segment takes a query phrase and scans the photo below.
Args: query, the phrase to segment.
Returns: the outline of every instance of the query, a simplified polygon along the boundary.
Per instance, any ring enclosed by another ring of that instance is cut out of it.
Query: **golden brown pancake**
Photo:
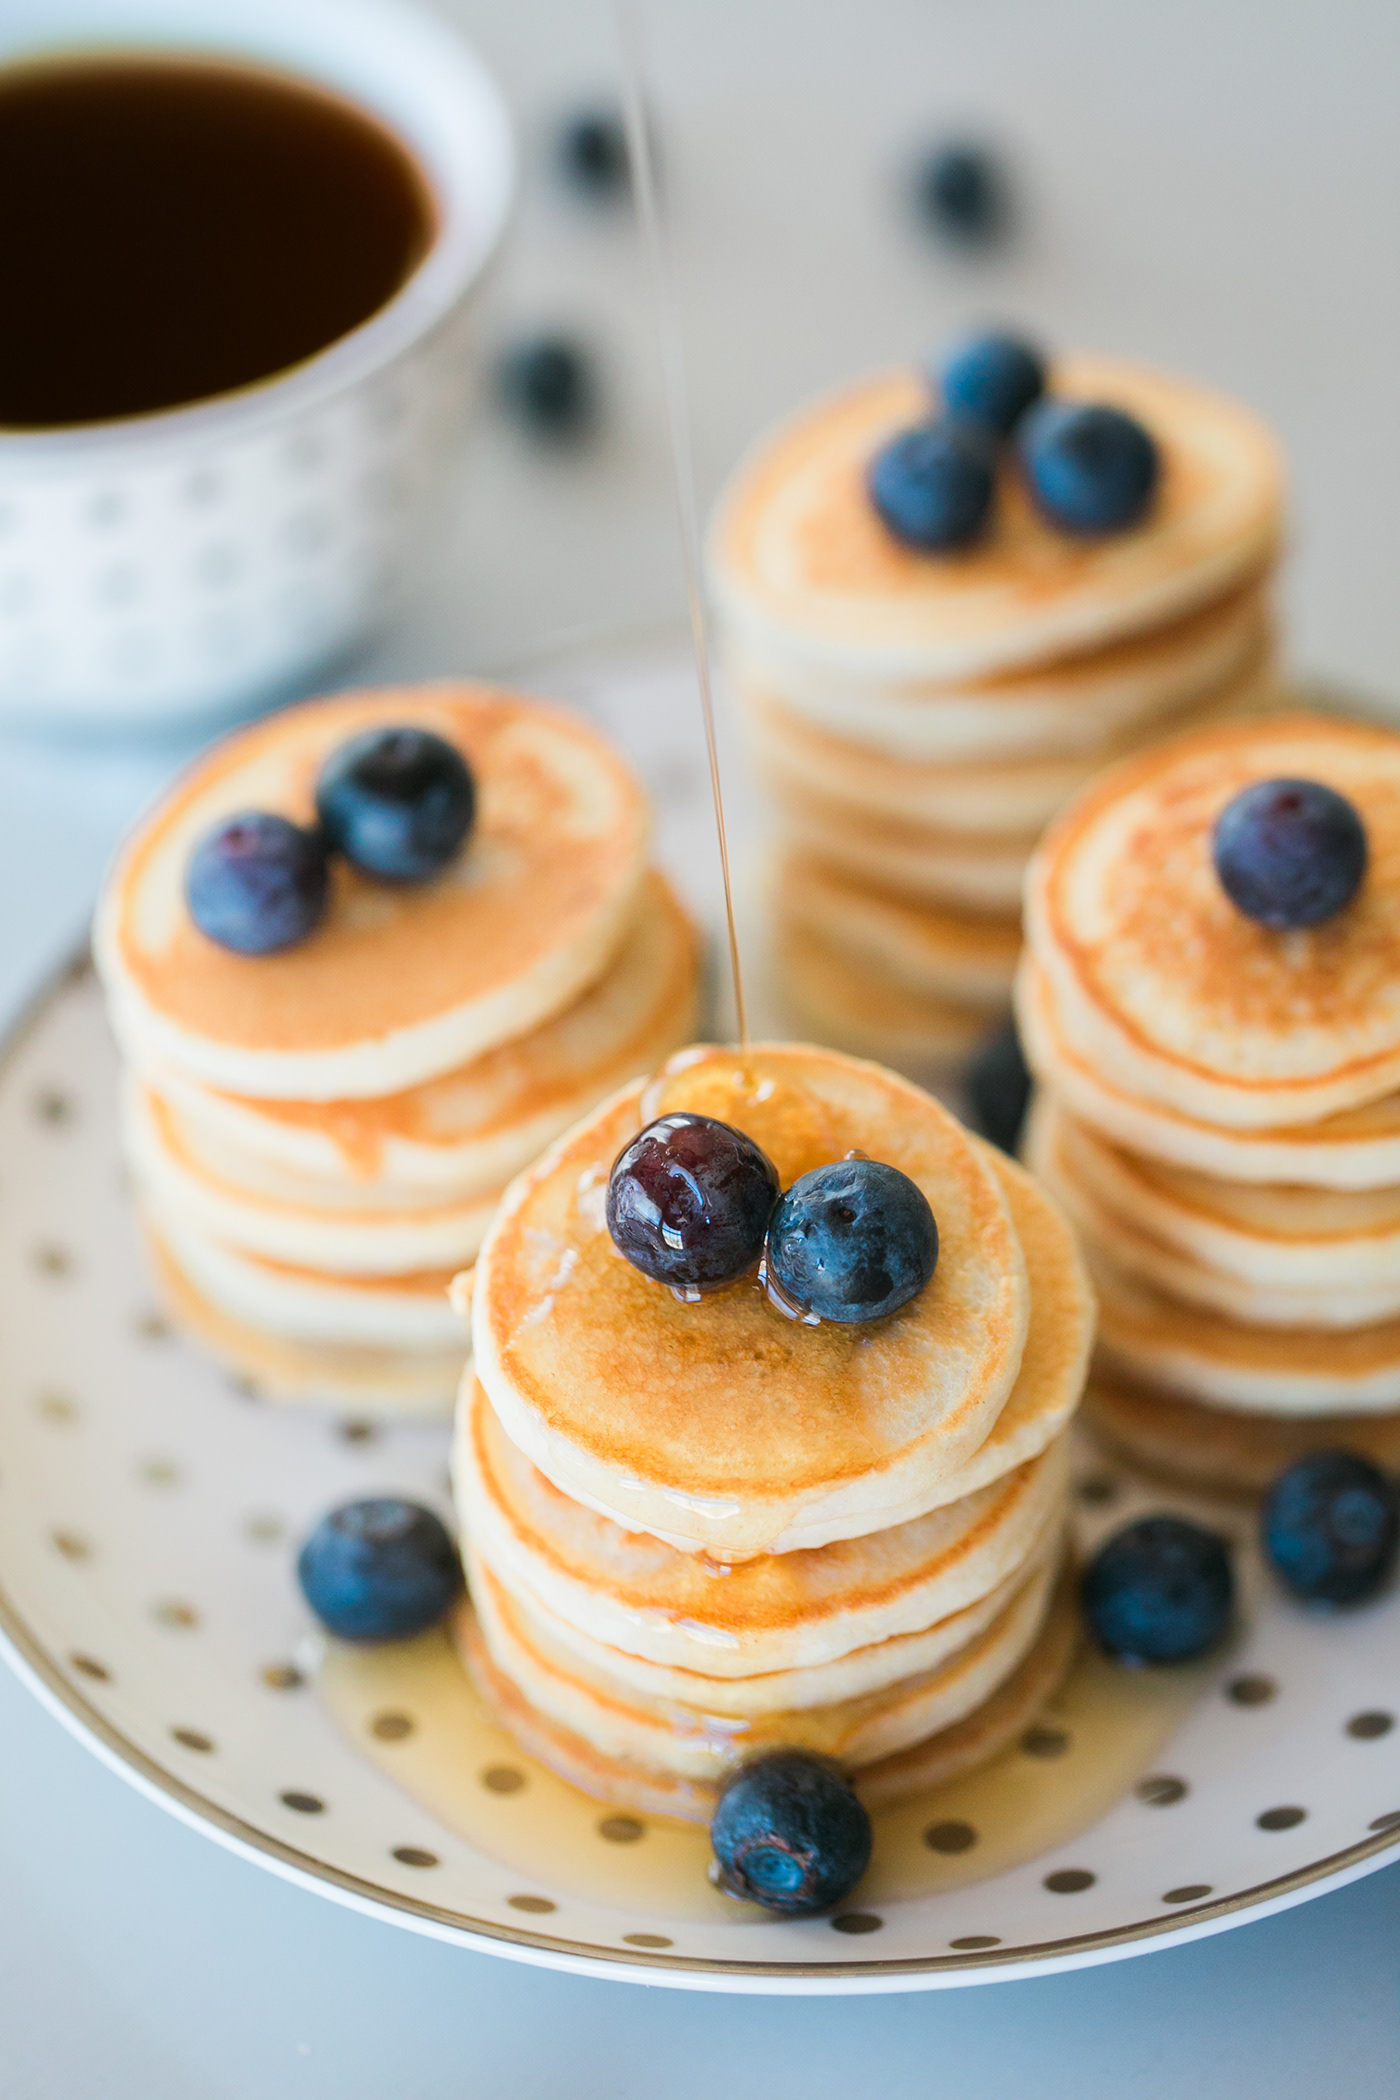
[[[882,679],[951,679],[992,673],[1090,649],[1165,623],[1221,597],[1257,573],[1273,552],[1281,526],[1282,480],[1277,447],[1269,430],[1245,408],[1202,387],[1113,359],[1069,358],[1057,362],[1051,384],[1062,397],[1108,401],[1138,416],[1155,438],[1163,461],[1159,494],[1147,519],[1129,531],[1088,540],[1054,530],[1037,516],[1013,472],[1004,473],[995,518],[985,540],[954,554],[932,555],[903,546],[884,526],[867,495],[866,476],[872,456],[899,430],[929,419],[933,408],[923,375],[907,370],[873,379],[804,412],[741,464],[720,505],[709,548],[709,579],[724,627],[736,642],[779,664],[827,663]]]
[[[1027,938],[1052,999],[1053,1025],[1074,1054],[1101,1070],[1112,1086],[1192,1118],[1243,1130],[1312,1122],[1381,1098],[1400,1087],[1400,734],[1320,716],[1293,715],[1198,732],[1130,760],[1110,772],[1055,824],[1026,881]],[[1210,834],[1224,804],[1250,783],[1280,775],[1321,780],[1350,798],[1366,826],[1371,860],[1360,890],[1348,908],[1316,928],[1276,934],[1234,907],[1213,870]]]
[[[902,894],[915,901],[947,904],[972,912],[1007,915],[1019,907],[1027,867],[1037,839],[1036,832],[988,833],[955,832],[901,819],[878,819],[806,790],[797,794],[781,776],[770,775],[766,782],[781,813],[783,833],[800,848],[855,879]]]
[[[1400,1413],[1284,1417],[1249,1414],[1197,1404],[1176,1395],[1135,1387],[1122,1380],[1096,1374],[1085,1397],[1085,1416],[1099,1439],[1136,1466],[1183,1487],[1218,1495],[1255,1497],[1264,1494],[1282,1471],[1312,1451],[1344,1449],[1358,1453],[1388,1472],[1400,1471]]]
[[[792,922],[782,913],[776,924],[775,984],[788,1017],[802,1036],[855,1056],[873,1058],[913,1077],[934,1077],[961,1066],[987,1032],[995,1014],[984,1005],[969,1005],[912,989],[875,963],[857,960],[846,946],[838,946],[815,929]]]
[[[139,1062],[174,1066],[209,1086],[258,1097],[334,1100],[390,1094],[447,1071],[540,1024],[604,974],[634,913],[645,856],[647,823],[642,791],[598,732],[563,711],[494,688],[447,683],[347,695],[290,709],[234,734],[198,760],[128,839],[107,879],[94,946],[123,1048]],[[319,767],[336,747],[360,730],[396,724],[420,725],[454,742],[470,764],[478,787],[477,820],[456,862],[429,884],[392,885],[363,876],[336,859],[328,915],[308,940],[276,956],[239,957],[206,938],[190,919],[182,891],[191,848],[208,826],[239,809],[260,808],[308,821]]]
[[[873,1528],[868,1514],[910,1504],[907,1515],[938,1501],[937,1487],[984,1443],[1018,1375],[1030,1314],[1026,1268],[1004,1195],[974,1143],[934,1100],[884,1070],[811,1047],[758,1044],[746,1052],[702,1047],[675,1056],[648,1088],[629,1087],[507,1191],[477,1266],[472,1318],[478,1374],[509,1436],[560,1488],[625,1523],[674,1537],[679,1526],[710,1553],[732,1560],[768,1550],[799,1520],[820,1516],[830,1538]],[[656,1115],[689,1108],[747,1130],[773,1159],[783,1184],[854,1149],[898,1166],[922,1186],[939,1221],[941,1254],[932,1283],[895,1316],[866,1326],[802,1325],[785,1318],[749,1278],[688,1306],[639,1274],[615,1250],[605,1224],[606,1179],[623,1144]]]
[[[948,905],[913,902],[827,866],[813,855],[790,851],[780,862],[772,888],[784,930],[813,934],[824,945],[925,997],[981,1009],[984,1018],[1007,1007],[1021,945],[1019,915],[993,915],[963,911]]]

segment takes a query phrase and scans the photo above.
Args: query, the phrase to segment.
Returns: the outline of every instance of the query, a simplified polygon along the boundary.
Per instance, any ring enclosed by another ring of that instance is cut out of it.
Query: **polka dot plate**
[[[874,1868],[848,1908],[826,1919],[780,1923],[728,1902],[706,1882],[704,1833],[606,1811],[524,1759],[475,1705],[440,1635],[367,1660],[320,1647],[293,1581],[296,1541],[330,1503],[378,1488],[409,1493],[446,1509],[446,1425],[343,1422],[262,1404],[170,1331],[155,1299],[119,1169],[115,1130],[116,1064],[92,975],[76,968],[46,991],[0,1059],[0,1636],[12,1665],[77,1737],[156,1802],[244,1857],[325,1896],[422,1933],[553,1967],[695,1988],[818,1993],[926,1988],[1033,1975],[1170,1945],[1303,1900],[1381,1865],[1400,1848],[1400,1597],[1330,1619],[1291,1606],[1261,1577],[1242,1516],[1216,1514],[1236,1535],[1247,1595],[1241,1631],[1227,1653],[1183,1676],[1124,1673],[1086,1657],[1052,1709],[989,1771],[878,1820]],[[1084,1453],[1077,1488],[1087,1536],[1165,1498]]]

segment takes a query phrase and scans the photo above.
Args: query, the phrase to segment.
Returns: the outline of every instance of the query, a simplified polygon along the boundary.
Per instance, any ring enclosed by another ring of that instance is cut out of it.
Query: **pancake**
[[[934,1076],[942,1069],[962,1065],[989,1030],[988,1006],[967,1005],[909,988],[877,965],[861,961],[816,930],[789,922],[784,914],[776,926],[775,984],[781,1001],[798,1032],[836,1050],[873,1059],[914,1075]]]
[[[807,795],[851,809],[857,816],[928,826],[954,833],[1011,834],[1041,830],[1103,766],[1141,740],[1141,727],[1080,753],[1052,756],[1035,754],[966,761],[940,759],[920,762],[874,750],[859,740],[834,736],[812,724],[762,690],[740,686],[745,722],[756,764],[791,803]],[[1172,726],[1180,728],[1262,710],[1275,697],[1276,676],[1263,654],[1242,669],[1239,678],[1180,712]]]
[[[1019,1033],[1028,1061],[1040,1081],[1076,1118],[1140,1155],[1240,1183],[1286,1184],[1343,1191],[1388,1188],[1400,1183],[1400,1092],[1306,1125],[1229,1131],[1136,1096],[1112,1085],[1088,1060],[1071,1050],[1058,1031],[1049,985],[1032,957],[1025,956],[1015,991]]]
[[[461,1065],[553,1016],[605,972],[636,909],[646,847],[646,813],[641,791],[620,759],[594,729],[560,710],[480,685],[443,684],[351,694],[287,710],[230,736],[198,760],[135,829],[109,873],[94,930],[95,951],[122,1049],[141,1066],[172,1066],[210,1087],[261,1098],[329,1101],[392,1094]],[[212,823],[241,808],[265,808],[307,822],[320,763],[345,739],[369,727],[420,724],[455,743],[473,768],[478,796],[477,820],[457,861],[430,884],[394,885],[363,877],[337,858],[327,917],[309,940],[277,956],[245,957],[226,951],[197,931],[183,901],[184,876],[192,844]]]
[[[1197,732],[1119,765],[1083,796],[1049,833],[1027,878],[1027,940],[1049,984],[1057,1030],[1071,1050],[1116,1088],[1190,1117],[1239,1130],[1309,1122],[1379,1099],[1400,1087],[1400,737],[1391,731],[1317,716],[1292,715]],[[1221,808],[1246,785],[1275,775],[1318,779],[1353,801],[1368,831],[1368,875],[1348,909],[1318,927],[1278,935],[1236,910],[1213,871],[1209,836]]]
[[[147,1200],[141,1207],[144,1218],[161,1242],[169,1261],[182,1269],[196,1291],[235,1320],[274,1336],[301,1341],[424,1351],[464,1358],[463,1328],[447,1297],[451,1271],[439,1270],[389,1276],[347,1276],[275,1261],[224,1245],[192,1230],[185,1219]]]
[[[1195,612],[1103,648],[1025,667],[986,680],[885,682],[818,662],[796,664],[774,661],[751,647],[732,642],[727,652],[732,679],[742,690],[771,693],[776,702],[822,730],[887,757],[923,765],[1073,757],[1098,750],[1107,739],[1133,737],[1243,680],[1250,665],[1271,653],[1272,639],[1265,588],[1253,580]]]
[[[1024,1660],[984,1702],[960,1722],[931,1735],[908,1750],[864,1768],[853,1775],[858,1791],[871,1808],[887,1806],[948,1782],[990,1760],[1017,1740],[1057,1689],[1071,1663],[1078,1640],[1078,1617],[1072,1582],[1066,1578],[1057,1591],[1042,1630]],[[494,1663],[469,1614],[463,1613],[454,1630],[478,1690],[526,1752],[589,1795],[628,1811],[706,1823],[712,1819],[718,1795],[714,1784],[649,1770],[631,1762],[605,1758],[580,1737],[536,1711]]]
[[[982,1018],[1006,1008],[1021,946],[1019,915],[992,916],[929,903],[914,903],[829,868],[810,854],[793,852],[783,857],[773,887],[785,932],[802,932],[915,994],[981,1010]]]
[[[1036,843],[1036,833],[980,834],[942,830],[901,820],[873,818],[804,790],[797,794],[780,776],[768,775],[766,783],[781,814],[782,828],[788,839],[817,858],[863,882],[902,893],[912,900],[949,904],[973,912],[1010,914],[1020,906],[1026,870]]]
[[[163,1295],[179,1325],[251,1388],[254,1396],[277,1402],[345,1409],[366,1415],[444,1415],[450,1412],[466,1347],[462,1337],[449,1349],[434,1351],[400,1350],[366,1344],[301,1340],[276,1334],[240,1320],[206,1299],[153,1233],[148,1236]]]
[[[448,1273],[475,1260],[500,1194],[499,1190],[456,1204],[419,1205],[395,1211],[291,1200],[232,1182],[201,1149],[176,1110],[137,1083],[127,1089],[123,1122],[124,1151],[137,1186],[170,1220],[178,1220],[194,1234],[269,1260],[326,1271],[341,1277],[382,1277],[434,1269]]]
[[[824,1540],[878,1528],[893,1507],[915,1515],[986,1440],[1016,1379],[1026,1339],[1030,1296],[1024,1259],[998,1179],[973,1141],[934,1100],[881,1068],[801,1045],[758,1045],[745,1052],[705,1046],[678,1054],[648,1087],[627,1088],[508,1189],[477,1264],[472,1323],[478,1374],[509,1437],[564,1491],[632,1527],[674,1537],[678,1523],[712,1557],[735,1560],[770,1550],[801,1521],[823,1526]],[[641,1275],[614,1250],[604,1217],[607,1176],[622,1145],[656,1115],[686,1109],[715,1115],[749,1132],[773,1160],[784,1183],[855,1148],[899,1167],[923,1187],[940,1225],[940,1259],[932,1283],[901,1311],[871,1326],[790,1322],[749,1278],[688,1306]]]
[[[1345,1448],[1366,1457],[1386,1471],[1400,1471],[1400,1413],[1283,1418],[1238,1413],[1131,1386],[1119,1380],[1095,1377],[1085,1398],[1085,1414],[1098,1439],[1136,1466],[1177,1485],[1215,1495],[1261,1497],[1284,1469],[1312,1451]]]
[[[606,974],[559,1014],[528,1033],[438,1078],[381,1099],[338,1101],[255,1100],[214,1091],[167,1067],[149,1075],[157,1091],[179,1112],[185,1126],[229,1178],[295,1199],[300,1177],[303,1200],[330,1202],[337,1187],[359,1206],[397,1209],[449,1197],[458,1201],[497,1191],[573,1122],[632,1077],[651,1070],[695,1032],[701,958],[696,931],[665,879],[653,870],[643,880],[638,914]],[[269,1182],[269,1168],[286,1178]]]
[[[1168,1297],[1124,1273],[1099,1254],[1092,1263],[1100,1316],[1096,1365],[1131,1384],[1161,1389],[1213,1407],[1283,1417],[1371,1414],[1400,1408],[1400,1318],[1352,1329],[1267,1327],[1239,1322]]]
[[[965,1718],[1011,1674],[1033,1645],[1047,1614],[1058,1565],[1056,1556],[1030,1572],[996,1618],[941,1664],[876,1691],[826,1705],[745,1717],[716,1715],[674,1700],[652,1700],[610,1673],[592,1671],[562,1627],[536,1606],[524,1607],[479,1566],[473,1569],[472,1604],[477,1628],[494,1664],[541,1715],[586,1740],[602,1756],[691,1779],[717,1781],[739,1763],[779,1747],[803,1748],[831,1756],[849,1769],[890,1756]]]
[[[464,1529],[473,1550],[511,1594],[533,1600],[578,1636],[641,1659],[654,1674],[732,1681],[734,1690],[773,1706],[771,1679],[801,1674],[925,1630],[966,1611],[1020,1571],[1049,1524],[1059,1528],[1065,1503],[1068,1459],[1063,1436],[1041,1455],[970,1495],[902,1526],[805,1551],[762,1556],[728,1569],[643,1533],[629,1532],[559,1492],[510,1442],[477,1384],[460,1412],[453,1478]]]
[[[1092,649],[1183,616],[1255,577],[1272,555],[1281,526],[1281,467],[1272,433],[1245,408],[1200,386],[1112,359],[1071,358],[1057,361],[1050,383],[1060,397],[1111,401],[1141,418],[1158,443],[1163,464],[1159,493],[1148,517],[1132,530],[1088,540],[1056,531],[1037,516],[1012,470],[1004,472],[995,519],[985,539],[953,555],[931,555],[904,547],[882,524],[865,490],[868,462],[889,437],[933,412],[925,379],[913,369],[875,378],[807,410],[744,460],[722,499],[707,551],[711,589],[721,621],[738,644],[797,671],[814,662],[888,681],[979,677]]]

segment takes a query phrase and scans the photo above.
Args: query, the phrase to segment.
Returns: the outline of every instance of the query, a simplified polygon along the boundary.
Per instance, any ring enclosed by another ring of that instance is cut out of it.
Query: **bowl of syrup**
[[[384,622],[413,563],[471,378],[464,336],[469,299],[505,220],[514,176],[510,124],[491,78],[456,36],[396,0],[171,0],[129,11],[117,0],[14,0],[0,27],[0,277],[7,290],[0,326],[0,722],[161,724],[266,706],[333,671]]]

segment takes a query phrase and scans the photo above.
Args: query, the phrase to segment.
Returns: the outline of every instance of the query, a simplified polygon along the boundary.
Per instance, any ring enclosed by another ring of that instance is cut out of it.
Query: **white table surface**
[[[647,14],[685,316],[700,473],[709,492],[739,445],[800,395],[877,360],[907,357],[971,314],[1028,319],[1049,337],[1153,357],[1247,393],[1279,423],[1294,461],[1297,527],[1284,600],[1295,661],[1379,696],[1400,695],[1400,391],[1394,381],[1400,330],[1400,13],[1382,0],[1176,0],[1170,9],[1088,0],[653,0]],[[881,2095],[1242,2100],[1394,2093],[1400,2056],[1400,1867],[1265,1923],[1072,1976],[919,1997],[824,2002],[726,1999],[578,1980],[459,1952],[345,1912],[225,1854],[125,1788],[0,1672],[0,2091],[16,2100],[416,2100],[455,2094],[605,2100]],[[587,213],[550,188],[542,143],[554,112],[607,83],[614,59],[605,0],[442,0],[499,71],[522,121],[526,185],[515,233],[481,307],[485,349],[516,329],[558,323],[585,332],[602,357],[610,410],[603,440],[584,457],[538,457],[483,412],[458,464],[452,509],[405,616],[356,675],[415,674],[509,664],[572,631],[666,620],[681,602],[642,273],[626,223]],[[112,838],[178,755],[176,747],[67,751],[0,743],[0,1014],[80,929]],[[1022,239],[999,261],[954,263],[914,237],[891,202],[910,146],[952,120],[1004,139],[1026,189]]]

